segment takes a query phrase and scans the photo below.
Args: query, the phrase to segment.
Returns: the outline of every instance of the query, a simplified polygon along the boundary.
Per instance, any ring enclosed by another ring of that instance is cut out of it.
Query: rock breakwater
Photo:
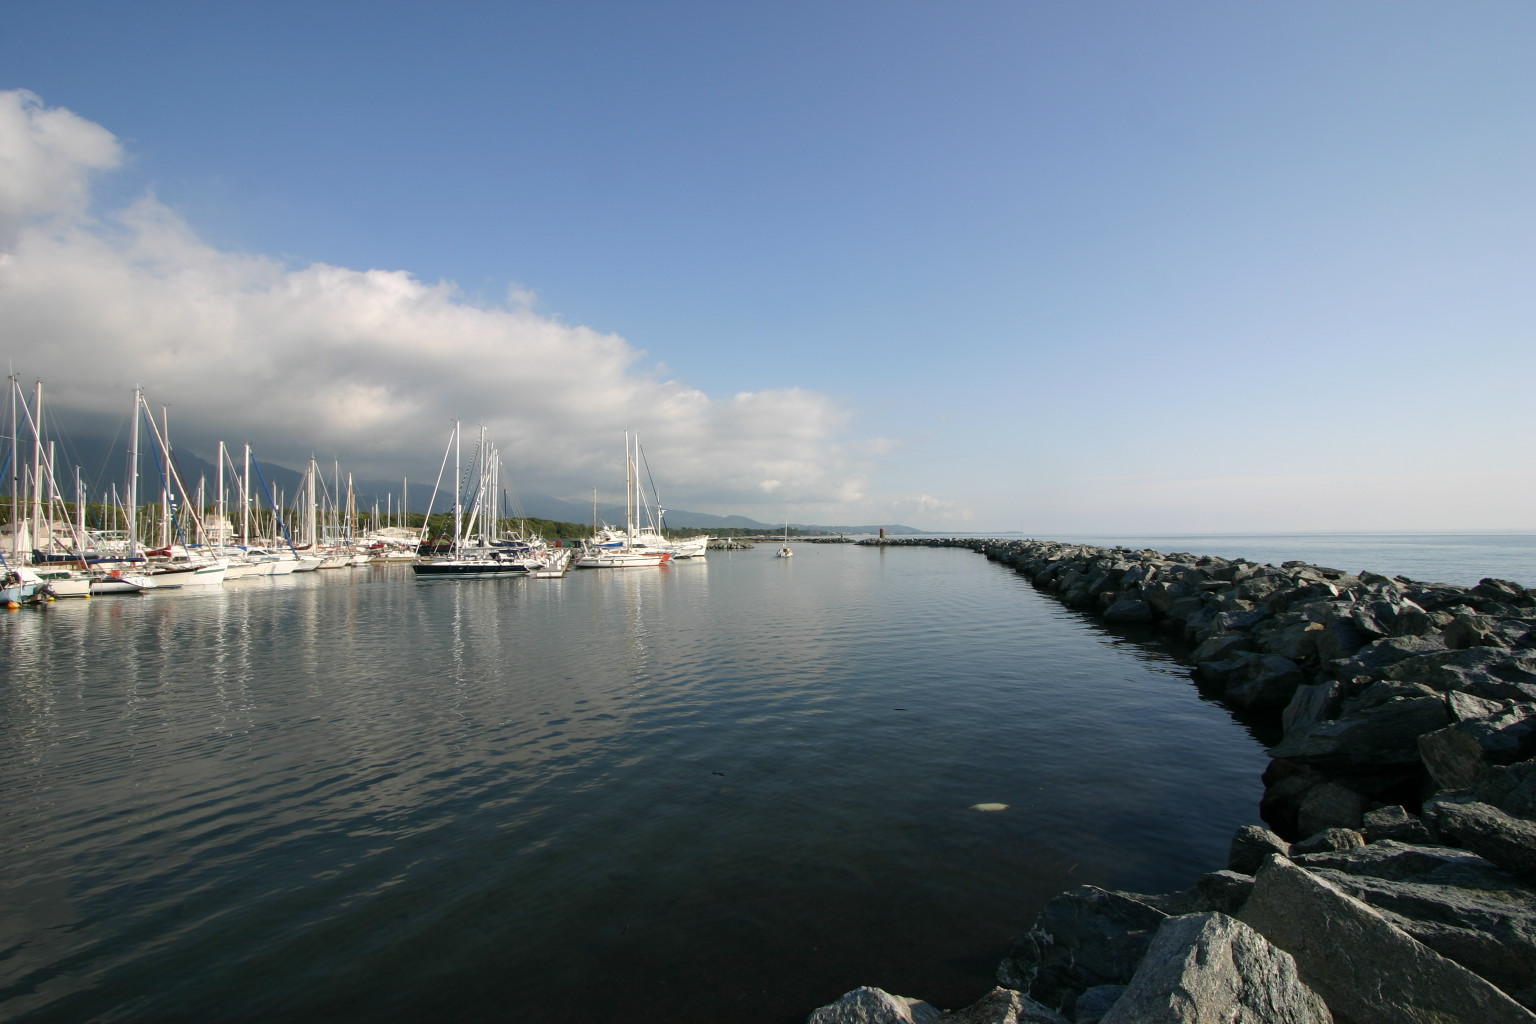
[[[1182,893],[1147,895],[1082,887],[1053,899],[998,967],[999,987],[972,1007],[945,1013],[918,1001],[861,988],[811,1015],[812,1024],[949,1020],[980,1024],[1184,1021],[1536,1022],[1536,762],[1536,591],[1495,578],[1467,588],[1289,562],[1274,567],[1236,559],[1047,542],[915,538],[882,544],[968,547],[1027,576],[1037,588],[1106,622],[1161,627],[1187,642],[1194,683],[1272,728],[1279,740],[1270,752],[1259,824],[1238,830],[1226,865]]]

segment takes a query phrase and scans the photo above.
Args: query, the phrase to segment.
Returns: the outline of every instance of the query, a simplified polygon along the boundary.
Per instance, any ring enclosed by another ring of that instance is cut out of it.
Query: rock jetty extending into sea
[[[1276,729],[1259,815],[1268,826],[1246,825],[1234,835],[1228,862],[1181,893],[1147,895],[1080,887],[1053,899],[999,965],[997,988],[971,1007],[945,1012],[918,1000],[863,987],[810,1014],[810,1024],[907,1024],[931,1020],[967,1024],[1138,1024],[1194,1022],[1391,1024],[1536,1021],[1536,753],[1536,591],[1494,578],[1466,588],[1290,562],[1275,566],[1222,558],[1047,542],[917,538],[883,544],[968,547],[1027,576],[1037,588],[1110,623],[1158,626],[1187,640],[1195,683]]]

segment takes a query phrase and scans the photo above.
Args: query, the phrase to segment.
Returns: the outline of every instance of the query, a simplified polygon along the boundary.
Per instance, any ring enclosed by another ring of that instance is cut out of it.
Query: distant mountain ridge
[[[114,487],[120,499],[125,492],[126,445],[121,453],[112,452],[107,442],[78,442],[72,456],[86,467],[99,467],[93,480],[89,475],[85,485],[91,501],[98,501]],[[558,498],[544,493],[513,493],[510,512],[540,519],[586,524],[593,519],[592,503]],[[783,530],[784,523],[765,523],[740,515],[720,515],[668,508],[664,525],[669,529],[701,530],[740,529],[771,533]],[[182,448],[173,448],[173,460],[180,476],[194,501],[200,481],[204,482],[206,504],[215,503],[218,466]],[[402,481],[353,481],[353,488],[357,509],[371,513],[376,501],[380,510],[400,510]],[[260,459],[260,478],[276,492],[283,504],[291,505],[302,484],[303,472]],[[926,531],[899,524],[859,525],[815,525],[790,522],[791,529],[838,534],[877,534],[882,528],[892,535],[917,535]],[[140,446],[140,494],[144,501],[159,493],[159,459],[149,446]],[[432,497],[432,485],[410,484],[407,507],[416,512],[424,511]],[[598,517],[609,524],[622,524],[626,512],[622,505],[598,504]],[[450,499],[439,493],[433,510],[451,508]],[[59,471],[64,490],[70,492],[72,476]],[[335,481],[323,473],[323,491],[334,490]],[[255,503],[264,508],[269,499],[259,492]],[[226,469],[226,485],[233,493],[234,486]],[[237,466],[244,456],[235,452],[233,459]]]
[[[665,514],[665,526],[669,529],[744,529],[772,533],[783,529],[783,523],[768,524],[740,515],[719,516],[714,514],[668,509]],[[521,511],[530,517],[588,524],[592,518],[592,504],[566,500],[543,494],[532,493],[520,496]],[[877,534],[882,527],[888,534],[913,535],[925,532],[912,527],[896,524],[869,526],[815,525],[790,522],[790,529],[817,531],[835,534]],[[609,523],[622,523],[626,512],[623,506],[598,504],[598,517]]]

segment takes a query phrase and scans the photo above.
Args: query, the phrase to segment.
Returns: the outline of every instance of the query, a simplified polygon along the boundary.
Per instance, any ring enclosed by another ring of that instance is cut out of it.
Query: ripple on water
[[[84,602],[64,615],[14,616],[0,714],[0,782],[8,796],[0,839],[0,883],[16,911],[0,924],[0,1011],[19,1019],[165,1018],[406,1021],[429,1017],[557,1019],[578,1004],[596,1020],[709,1020],[744,991],[768,991],[733,1020],[786,1021],[864,981],[958,1005],[990,987],[989,966],[1050,894],[1080,882],[1176,889],[1222,858],[1232,827],[1253,820],[1263,751],[1221,707],[1202,700],[1166,654],[1103,631],[970,552],[810,547],[789,566],[760,549],[645,573],[581,572],[563,580],[418,585],[398,569],[323,575],[285,586],[230,584],[215,598]]]

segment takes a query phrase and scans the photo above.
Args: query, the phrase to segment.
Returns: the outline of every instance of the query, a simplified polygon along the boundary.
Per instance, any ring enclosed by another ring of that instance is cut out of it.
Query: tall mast
[[[460,533],[462,525],[462,492],[463,488],[460,452],[460,422],[455,420],[454,442],[455,464],[455,478],[454,532],[453,553],[454,558],[461,557]]]
[[[77,529],[82,548],[86,545],[86,517],[85,513],[86,503],[86,498],[83,488],[80,468],[77,464],[75,468],[75,485],[74,490],[77,507]]]
[[[482,510],[481,537],[483,546],[489,547],[494,539],[493,522],[496,510],[494,494],[494,490],[489,490],[492,484],[493,464],[491,451],[488,446],[486,425],[482,424],[480,431],[479,456],[480,462],[480,484],[481,494],[478,500]]]
[[[242,545],[248,547],[250,542],[251,497],[250,492],[250,445],[247,441],[244,445],[244,456],[242,498],[243,511],[242,516]]]
[[[488,522],[488,532],[490,540],[494,542],[500,534],[500,520],[501,516],[500,497],[500,478],[501,464],[498,450],[493,445],[490,481],[490,508],[491,512]]]
[[[168,406],[162,405],[162,427],[160,441],[162,464],[161,508],[162,512],[161,535],[161,547],[169,547],[175,540],[172,529],[171,506],[175,496],[172,492],[170,469],[170,451],[168,439]]]
[[[633,544],[635,537],[634,466],[630,448],[630,436],[627,430],[625,434],[626,482],[626,534],[628,541]]]
[[[196,532],[197,543],[206,546],[209,542],[206,531],[203,527],[203,511],[206,506],[206,479],[205,475],[200,475],[197,491],[196,507],[197,512],[194,518],[194,528]]]
[[[46,468],[46,477],[48,489],[47,498],[43,508],[48,522],[48,550],[52,550],[55,546],[54,523],[54,509],[59,509],[62,513],[62,495],[56,479],[55,443],[51,440],[47,443]],[[39,487],[44,482],[40,478]]]
[[[318,546],[318,541],[317,478],[319,473],[317,461],[312,457],[308,477],[306,498],[307,504],[306,527],[309,543],[312,548]]]
[[[218,445],[218,473],[217,480],[218,496],[217,503],[219,523],[218,534],[218,545],[222,548],[229,543],[225,479],[224,475],[226,454],[225,443],[221,440]]]
[[[13,374],[9,377],[10,421],[9,439],[11,443],[10,521],[12,545],[12,562],[19,562],[19,512],[20,480],[18,427],[19,423],[19,378]]]
[[[136,387],[134,394],[134,404],[131,429],[127,487],[128,497],[126,513],[127,553],[130,560],[137,552],[137,523],[139,436],[139,410],[142,399],[142,387]]]
[[[42,413],[42,383],[40,379],[35,385],[35,394],[32,419],[33,435],[33,468],[32,509],[29,536],[32,549],[37,551],[42,542],[41,527],[43,516],[43,469],[41,429]],[[49,542],[51,547],[52,534],[50,514]]]

